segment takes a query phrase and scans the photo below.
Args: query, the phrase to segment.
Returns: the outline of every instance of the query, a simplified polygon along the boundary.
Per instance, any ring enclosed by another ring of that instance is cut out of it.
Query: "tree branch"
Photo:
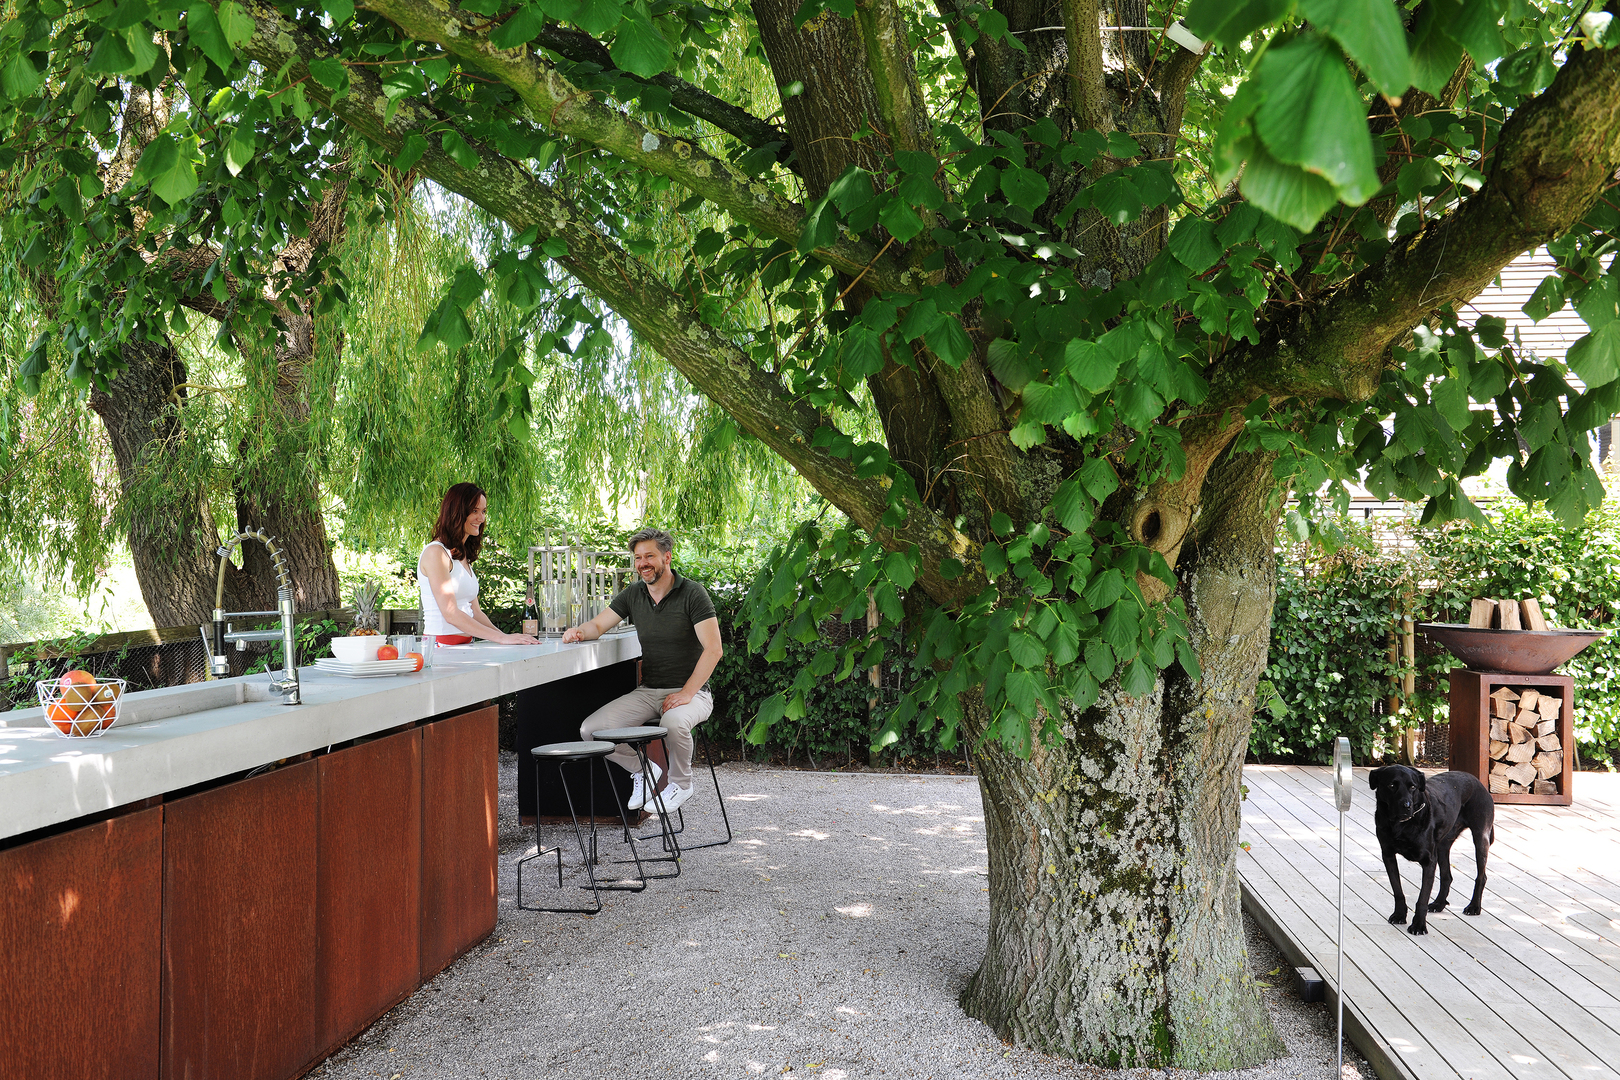
[[[894,0],[863,0],[856,8],[856,19],[891,150],[933,152],[932,132],[912,62],[909,38],[902,14]]]
[[[810,444],[823,419],[810,405],[788,398],[778,380],[754,364],[747,354],[712,328],[648,266],[596,232],[571,203],[510,160],[460,132],[481,159],[474,169],[463,168],[431,140],[417,168],[445,188],[464,196],[519,231],[536,228],[540,240],[560,239],[568,251],[556,261],[617,313],[645,341],[746,430],[780,456],[863,529],[893,550],[917,545],[921,553],[919,581],[934,599],[944,602],[974,595],[986,584],[977,567],[977,546],[937,513],[913,504],[904,525],[887,529],[881,521],[888,505],[888,477],[858,478],[851,462]],[[386,102],[380,82],[370,69],[350,69],[350,91],[336,100],[308,75],[308,60],[322,58],[321,45],[287,20],[266,0],[247,0],[246,7],[257,26],[243,52],[269,70],[303,82],[307,93],[352,130],[388,153],[398,153],[405,136],[431,125],[437,131],[448,125],[445,117],[401,110],[391,130],[382,124]],[[969,571],[949,583],[938,575],[942,559],[949,556],[967,565]]]
[[[1099,12],[1095,0],[1061,0],[1068,57],[1067,70],[1067,97],[1080,129],[1091,129],[1105,134],[1114,130],[1113,115],[1105,92]]]
[[[804,208],[739,172],[731,164],[686,141],[659,134],[633,119],[602,104],[567,80],[548,59],[523,47],[503,51],[490,42],[487,19],[431,0],[363,0],[361,6],[391,20],[414,40],[434,42],[455,57],[503,82],[525,102],[537,122],[594,146],[635,165],[671,179],[767,235],[795,244],[800,238],[806,216]],[[818,259],[848,273],[867,272],[868,280],[885,292],[913,293],[923,284],[922,275],[891,260],[878,260],[876,248],[863,242],[843,240],[812,252]]]
[[[669,91],[672,104],[683,111],[701,119],[730,134],[745,145],[758,149],[778,142],[777,161],[790,169],[793,150],[790,136],[785,130],[705,91],[685,80],[666,72],[647,80],[616,68],[607,48],[587,33],[548,22],[534,42],[576,63],[590,63],[643,85],[654,85]]]
[[[1261,344],[1231,351],[1220,361],[1222,379],[1241,379],[1262,392],[1316,399],[1364,400],[1376,391],[1391,344],[1434,310],[1476,296],[1511,260],[1568,230],[1584,216],[1620,165],[1620,50],[1589,51],[1576,46],[1549,88],[1517,109],[1503,126],[1486,183],[1449,213],[1397,243],[1379,263],[1366,268],[1314,303],[1289,308],[1262,329]]]

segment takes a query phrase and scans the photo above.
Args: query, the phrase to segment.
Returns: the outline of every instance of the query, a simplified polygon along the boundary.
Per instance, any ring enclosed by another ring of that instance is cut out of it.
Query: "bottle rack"
[[[572,542],[566,530],[542,531],[542,542],[528,548],[528,582],[535,597],[541,635],[559,635],[568,628],[590,620],[606,609],[613,596],[629,584],[632,577],[629,552],[596,550]]]

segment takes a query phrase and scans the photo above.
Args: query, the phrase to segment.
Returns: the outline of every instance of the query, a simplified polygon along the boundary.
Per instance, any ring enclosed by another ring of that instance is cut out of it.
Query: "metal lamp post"
[[[1343,1006],[1344,1000],[1343,977],[1344,970],[1343,919],[1345,816],[1350,807],[1354,782],[1349,739],[1339,736],[1335,741],[1333,757],[1334,785],[1335,800],[1339,814],[1339,837],[1337,943],[1336,1007],[1337,1017],[1337,1077],[1342,1077],[1343,1055]]]

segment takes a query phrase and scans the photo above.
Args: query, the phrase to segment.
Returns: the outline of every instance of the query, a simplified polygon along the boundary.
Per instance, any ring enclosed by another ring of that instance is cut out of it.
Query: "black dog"
[[[1396,903],[1389,923],[1405,924],[1408,912],[1396,860],[1397,854],[1422,865],[1422,885],[1409,931],[1413,935],[1426,934],[1426,913],[1445,909],[1452,882],[1450,849],[1465,828],[1472,831],[1476,857],[1476,880],[1471,902],[1464,910],[1465,915],[1479,915],[1486,879],[1488,848],[1494,840],[1494,804],[1487,790],[1476,778],[1464,772],[1450,771],[1427,777],[1418,769],[1395,764],[1371,771],[1368,784],[1378,793],[1375,817],[1376,832]],[[1431,904],[1429,900],[1438,864],[1440,883],[1438,895]]]

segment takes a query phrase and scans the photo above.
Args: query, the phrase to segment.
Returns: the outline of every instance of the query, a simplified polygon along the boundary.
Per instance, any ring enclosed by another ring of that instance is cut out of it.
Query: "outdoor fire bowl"
[[[1541,631],[1481,628],[1449,623],[1419,623],[1416,628],[1442,645],[1469,669],[1510,674],[1537,675],[1547,674],[1576,655],[1593,642],[1607,636],[1604,630],[1560,629]]]

